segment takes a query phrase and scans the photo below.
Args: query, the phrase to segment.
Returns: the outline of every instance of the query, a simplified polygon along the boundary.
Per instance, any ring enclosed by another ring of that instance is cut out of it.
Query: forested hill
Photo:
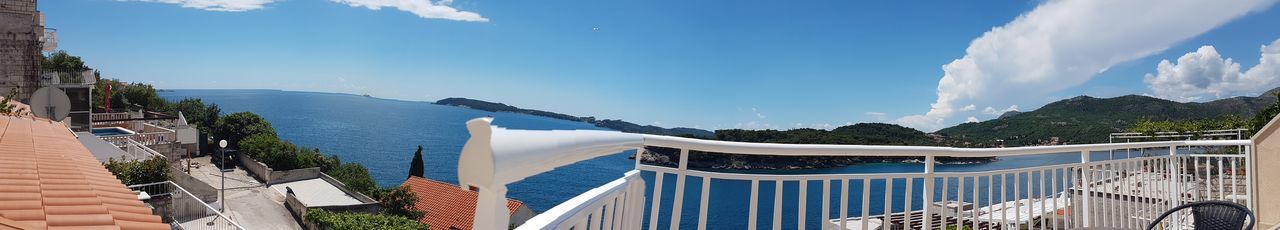
[[[1002,139],[1007,146],[1058,144],[1105,143],[1110,133],[1121,132],[1132,127],[1137,120],[1148,119],[1155,121],[1211,119],[1229,115],[1245,118],[1252,117],[1263,108],[1277,102],[1276,97],[1272,95],[1280,89],[1278,88],[1256,97],[1236,97],[1200,103],[1195,102],[1185,103],[1138,95],[1131,95],[1112,98],[1098,98],[1082,96],[1050,103],[1034,111],[1006,114],[996,119],[973,123],[966,123],[940,130],[935,132],[953,140],[972,142],[976,145],[991,145]],[[1053,143],[1053,137],[1057,137],[1057,143]]]
[[[717,140],[745,142],[807,144],[840,144],[863,145],[898,145],[921,146],[938,146],[947,144],[943,140],[937,139],[923,132],[910,128],[892,124],[876,123],[861,123],[852,125],[844,126],[832,130],[808,129],[795,129],[783,131],[775,130],[747,130],[735,129],[719,130],[715,132]]]
[[[861,123],[841,127],[831,130],[810,129],[774,130],[750,130],[732,129],[716,131],[716,139],[724,141],[798,144],[888,145],[923,146],[949,146],[955,144],[947,140],[910,128],[892,124],[876,123]],[[781,156],[705,153],[690,155],[690,168],[747,169],[796,169],[841,167],[861,163],[922,161],[921,157],[829,156]],[[663,165],[674,165],[679,156],[675,149],[650,148],[650,152],[642,161]],[[970,158],[938,157],[939,163],[976,163],[995,161],[994,157],[974,157]]]
[[[676,136],[680,136],[702,138],[711,138],[715,135],[710,131],[699,129],[678,127],[674,128],[666,128],[650,125],[640,125],[620,120],[612,120],[608,119],[598,120],[594,117],[580,117],[552,112],[521,108],[500,103],[464,98],[447,98],[435,102],[436,104],[463,107],[492,112],[506,112],[527,114],[572,121],[576,121],[590,123],[598,127],[606,128],[623,132]]]

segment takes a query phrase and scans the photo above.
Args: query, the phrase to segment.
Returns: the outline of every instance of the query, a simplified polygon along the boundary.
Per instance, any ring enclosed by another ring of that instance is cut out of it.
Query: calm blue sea
[[[272,124],[282,138],[302,146],[318,148],[325,153],[338,156],[344,161],[358,162],[368,167],[376,181],[382,186],[398,185],[405,179],[414,150],[419,145],[424,147],[425,173],[428,178],[453,183],[457,182],[456,166],[460,150],[469,136],[463,123],[469,119],[493,115],[495,125],[515,129],[602,129],[588,124],[521,114],[489,112],[427,103],[390,100],[343,94],[265,90],[177,90],[159,93],[165,99],[199,98],[219,105],[224,113],[250,111],[261,115]],[[574,196],[618,178],[633,168],[633,162],[623,153],[581,162],[530,178],[509,186],[509,197],[523,201],[537,212],[544,211]],[[715,229],[745,229],[750,188],[750,181],[712,180],[709,223]],[[957,165],[937,165],[938,172],[982,171],[1079,162],[1079,154],[1065,153],[1022,157],[1003,158],[993,163]],[[857,173],[880,172],[918,172],[923,170],[923,164],[903,163],[879,163],[827,169],[776,171],[752,171],[748,173]],[[688,177],[681,228],[691,228],[695,225],[702,182],[700,178]],[[783,185],[784,205],[784,226],[794,226],[798,182],[787,182]],[[761,212],[759,226],[770,226],[774,182],[761,182],[759,208]],[[821,203],[821,182],[809,182],[808,226],[818,226]],[[882,213],[884,188],[881,180],[870,183],[872,215]],[[675,176],[665,177],[663,207],[671,207]],[[905,186],[905,180],[896,180],[895,185],[895,211],[902,211],[902,190]],[[832,186],[832,216],[838,216],[840,182],[836,181]],[[857,204],[861,197],[861,183],[855,181],[851,186],[851,203]],[[669,222],[670,214],[665,211],[658,216],[662,227]],[[857,205],[850,205],[849,216],[861,215]],[[1093,153],[1092,159],[1107,159],[1108,152]],[[653,173],[646,173],[648,188],[652,189]],[[918,194],[912,204],[917,209],[921,208]],[[917,191],[923,181],[915,180]]]

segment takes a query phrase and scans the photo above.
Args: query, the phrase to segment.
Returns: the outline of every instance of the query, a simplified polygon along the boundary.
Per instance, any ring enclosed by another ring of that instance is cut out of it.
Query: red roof
[[[0,229],[171,229],[166,224],[139,200],[136,195],[101,165],[64,125],[42,119],[23,117],[0,116]]]
[[[419,177],[409,177],[402,186],[409,186],[417,198],[416,209],[425,213],[424,217],[418,221],[430,226],[431,229],[447,230],[451,229],[470,230],[474,217],[474,212],[478,196],[476,192],[460,188],[459,186],[451,184]],[[507,206],[510,215],[525,205],[521,202],[516,200],[508,199]]]

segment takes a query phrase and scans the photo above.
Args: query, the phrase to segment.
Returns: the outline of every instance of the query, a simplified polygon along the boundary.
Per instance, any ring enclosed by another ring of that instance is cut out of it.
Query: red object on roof
[[[139,200],[136,194],[125,186],[83,147],[69,129],[60,123],[38,118],[0,116],[0,229],[171,229],[166,224]]]
[[[107,113],[111,113],[111,101],[110,97],[111,97],[112,86],[110,83],[106,84],[105,83],[104,94],[104,111]]]
[[[416,209],[425,213],[424,217],[418,221],[427,225],[432,229],[450,230],[448,229],[471,230],[478,193],[464,189],[456,185],[414,176],[407,179],[401,186],[409,186],[417,198]],[[509,214],[513,214],[525,204],[516,200],[508,199],[507,206]]]

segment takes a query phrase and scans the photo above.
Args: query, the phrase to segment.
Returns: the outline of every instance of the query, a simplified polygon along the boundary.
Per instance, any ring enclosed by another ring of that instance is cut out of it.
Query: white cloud
[[[1172,63],[1167,60],[1162,60],[1157,66],[1157,74],[1148,74],[1144,77],[1144,81],[1157,97],[1183,102],[1224,98],[1243,95],[1256,95],[1261,92],[1274,88],[1280,84],[1280,40],[1276,40],[1269,45],[1263,45],[1260,49],[1261,56],[1259,64],[1242,73],[1240,64],[1235,62],[1230,58],[1223,59],[1213,46],[1202,46],[1197,51],[1185,54]]]
[[[759,111],[757,108],[753,107],[751,109],[752,113],[754,113],[757,118],[762,119],[766,118],[766,117],[763,113],[759,112]]]
[[[865,112],[864,115],[870,118],[875,121],[882,121],[887,120],[887,114],[882,112]]]
[[[262,9],[267,5],[278,1],[276,0],[118,0],[121,1],[125,1],[159,3],[176,4],[186,8],[190,8],[213,11],[239,12]]]
[[[1020,108],[1016,105],[1012,105],[1007,108],[1002,110],[997,110],[992,107],[986,107],[983,111],[984,114],[998,116],[1005,113],[1012,111],[1018,111],[1019,109]]]
[[[942,66],[944,72],[937,89],[937,99],[927,113],[897,118],[896,123],[928,131],[937,130],[948,124],[950,118],[977,115],[975,111],[963,111],[962,106],[972,104],[982,107],[1000,107],[1043,103],[1042,99],[1049,95],[1081,84],[1115,65],[1151,55],[1164,50],[1176,43],[1198,35],[1248,13],[1264,9],[1274,4],[1275,0],[1216,1],[1172,0],[1087,1],[1050,0],[1006,24],[992,29],[970,43],[965,56]]]
[[[976,110],[976,105],[972,104],[969,105],[962,108],[961,109],[962,112],[972,111]],[[989,106],[988,108],[990,108]]]
[[[975,123],[980,121],[975,117],[971,116],[966,119],[966,123]]]
[[[453,0],[440,0],[433,2],[430,0],[331,0],[334,2],[348,5],[354,7],[362,7],[374,10],[379,10],[385,7],[395,8],[405,12],[409,12],[426,19],[442,19],[473,22],[486,22],[490,20],[477,13],[473,12],[459,10],[450,6]]]

